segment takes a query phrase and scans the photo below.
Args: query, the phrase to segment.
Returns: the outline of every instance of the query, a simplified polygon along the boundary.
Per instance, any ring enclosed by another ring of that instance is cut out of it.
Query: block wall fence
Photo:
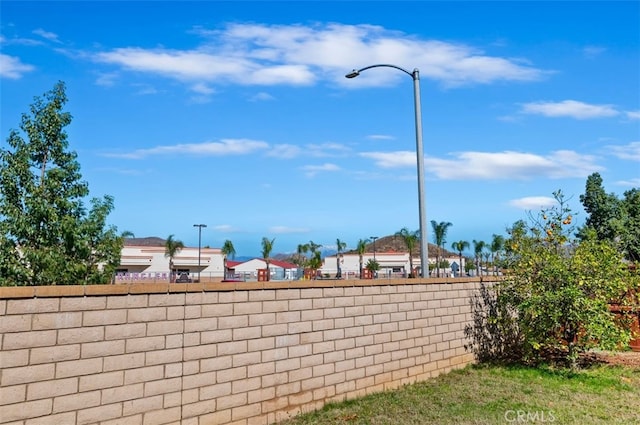
[[[0,424],[21,425],[73,425],[77,424],[128,425],[180,424],[185,425],[266,425],[321,407],[328,402],[344,400],[417,382],[471,363],[474,357],[464,349],[464,326],[471,321],[470,295],[480,287],[478,279],[432,279],[182,284],[150,284],[0,288]]]

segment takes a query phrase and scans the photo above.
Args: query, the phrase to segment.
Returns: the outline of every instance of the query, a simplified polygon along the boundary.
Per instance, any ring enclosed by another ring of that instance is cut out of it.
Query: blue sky
[[[0,70],[2,145],[33,100],[62,80],[67,84],[68,108],[74,118],[68,130],[70,148],[76,151],[92,196],[113,195],[116,205],[109,222],[140,237],[173,235],[189,246],[198,246],[198,231],[192,224],[203,223],[202,244],[218,248],[229,238],[241,256],[259,255],[262,237],[275,238],[274,253],[294,252],[298,244],[313,241],[331,249],[338,237],[353,249],[359,239],[393,234],[402,228],[418,229],[413,85],[410,76],[392,68],[373,68],[353,80],[343,77],[353,69],[384,62],[420,72],[427,220],[450,221],[446,247],[456,240],[486,240],[549,203],[555,190],[562,189],[580,220],[585,216],[579,201],[588,174],[600,172],[607,192],[621,193],[640,185],[640,2],[385,2],[379,1],[235,2],[19,2],[1,1]]]

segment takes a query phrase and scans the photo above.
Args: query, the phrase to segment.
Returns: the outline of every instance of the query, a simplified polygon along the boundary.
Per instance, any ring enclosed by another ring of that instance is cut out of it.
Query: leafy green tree
[[[336,257],[336,261],[337,269],[336,278],[340,279],[342,276],[340,262],[341,256],[341,252],[346,248],[347,244],[339,239],[336,239],[336,251],[337,249]]]
[[[165,242],[165,257],[169,258],[169,263],[170,281],[172,284],[175,280],[174,261],[175,256],[185,247],[182,241],[175,239],[173,234],[168,236]]]
[[[262,256],[265,261],[266,265],[267,273],[267,280],[270,280],[270,255],[272,251],[275,242],[275,238],[271,240],[264,236],[261,243],[262,247]]]
[[[437,277],[440,277],[440,260],[442,252],[444,249],[444,245],[446,242],[446,235],[449,227],[453,224],[449,222],[442,222],[438,223],[434,220],[431,220],[432,227],[434,236],[434,242],[438,247],[436,259],[437,269]]]
[[[364,264],[363,258],[365,251],[366,253],[366,249],[367,243],[370,241],[367,239],[360,239],[357,244],[356,250],[359,256],[359,269],[360,277],[362,277],[364,268],[363,262]]]
[[[106,221],[114,206],[114,199],[110,196],[90,199],[91,207],[87,210],[83,202],[89,195],[88,184],[81,180],[80,166],[75,152],[69,150],[66,129],[72,120],[72,114],[62,111],[67,101],[64,82],[58,82],[52,90],[35,99],[29,114],[23,113],[20,126],[21,132],[11,129],[6,147],[0,148],[0,286],[25,285],[48,285],[109,283],[119,263],[123,240],[114,226],[107,226]]]
[[[624,254],[626,259],[633,262],[640,262],[640,189],[635,188],[625,192],[623,199],[619,199],[615,194],[605,192],[602,177],[598,173],[594,173],[587,178],[584,194],[580,196],[580,200],[588,215],[584,226],[580,228],[578,234],[581,239],[586,239],[593,231],[597,240],[608,241],[615,244]]]
[[[236,252],[235,248],[231,240],[225,240],[221,249],[221,251],[223,255],[223,259],[224,265],[223,264],[225,278],[226,278],[228,269],[227,264],[227,260],[229,256],[233,259],[235,258]]]
[[[409,255],[409,261],[410,265],[409,278],[413,278],[414,277],[413,257],[414,251],[419,241],[420,235],[419,230],[413,231],[409,231],[406,227],[395,233],[395,236],[400,236],[403,240],[408,251]]]
[[[588,237],[589,229],[595,231],[596,237],[599,240],[614,242],[620,233],[622,224],[621,219],[621,205],[620,201],[614,193],[607,194],[603,186],[603,180],[599,173],[594,173],[587,177],[585,188],[585,193],[580,196],[580,201],[588,215],[583,228],[579,230],[579,234],[583,239]]]
[[[640,263],[640,189],[634,188],[624,193],[624,197],[622,205],[623,221],[623,233],[621,238],[621,242],[627,259],[636,263]]]
[[[525,228],[518,224],[510,232],[510,238],[506,242],[509,247],[507,261],[513,270],[504,281],[497,284],[497,292],[512,313],[523,338],[523,356],[529,360],[547,360],[559,357],[567,360],[574,367],[581,352],[594,347],[612,349],[629,340],[629,333],[619,326],[609,308],[611,300],[622,299],[634,285],[628,267],[623,266],[622,256],[611,241],[599,240],[593,230],[580,240],[573,239],[574,229],[571,223],[571,212],[562,193],[558,191],[553,194],[559,204],[551,208],[542,210],[538,217],[532,218],[532,224]]]
[[[463,256],[463,251],[468,248],[470,247],[469,241],[461,240],[460,241],[454,242],[452,244],[452,249],[453,249],[457,252],[459,256],[459,260],[460,272],[462,273],[463,268],[463,264],[462,260]]]

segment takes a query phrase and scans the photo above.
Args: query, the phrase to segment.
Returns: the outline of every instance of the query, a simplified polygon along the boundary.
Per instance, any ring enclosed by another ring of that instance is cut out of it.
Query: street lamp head
[[[354,69],[353,71],[345,75],[345,77],[350,79],[353,78],[354,78],[360,75],[360,72]]]

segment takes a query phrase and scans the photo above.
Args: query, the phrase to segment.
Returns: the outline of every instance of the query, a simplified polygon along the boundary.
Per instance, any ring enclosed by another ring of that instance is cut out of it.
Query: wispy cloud
[[[551,207],[557,204],[557,202],[554,198],[550,197],[540,196],[534,196],[532,197],[525,197],[517,199],[512,200],[508,202],[509,205],[516,208],[526,210],[539,210]]]
[[[626,111],[625,113],[628,119],[633,120],[640,120],[640,110],[636,110],[638,111]]]
[[[188,49],[121,47],[96,53],[93,57],[95,61],[113,65],[126,70],[154,74],[186,82],[232,83],[242,85],[313,85],[321,78],[331,80],[346,87],[356,87],[393,84],[401,78],[398,72],[372,72],[354,82],[345,82],[344,75],[349,67],[367,64],[372,62],[393,63],[408,67],[418,66],[423,77],[439,81],[448,87],[470,84],[487,84],[499,81],[535,81],[544,78],[550,72],[533,67],[525,61],[488,55],[473,46],[435,40],[422,40],[412,35],[371,25],[318,24],[314,26],[251,24],[234,23],[215,30],[197,28],[190,32],[199,38],[194,40],[195,47]]]
[[[20,79],[25,73],[33,71],[35,68],[34,66],[22,63],[20,59],[16,57],[3,54],[0,53],[0,78],[16,79]]]
[[[40,29],[33,30],[32,33],[46,39],[57,43],[61,43],[61,42],[58,37],[58,35],[52,32],[46,31],[44,29],[38,28]]]
[[[328,143],[316,144],[309,144],[302,146],[287,144],[277,144],[265,154],[270,157],[274,157],[284,159],[290,159],[298,157],[302,155],[306,157],[342,157],[349,154],[351,152],[351,148],[339,143],[326,142]]]
[[[266,92],[259,92],[248,99],[253,102],[276,100],[275,99],[275,97],[270,94]]]
[[[341,170],[336,164],[326,163],[321,165],[308,165],[301,167],[307,177],[313,177],[320,172],[333,172]]]
[[[277,226],[273,226],[268,229],[268,233],[275,234],[288,234],[307,233],[311,230],[307,228],[300,228],[285,226],[275,225]]]
[[[160,146],[146,149],[138,149],[134,151],[126,153],[108,153],[103,156],[128,159],[141,159],[152,156],[161,155],[189,155],[212,156],[244,155],[269,148],[266,142],[244,139],[224,139],[219,142],[211,142],[195,144],[180,144],[164,146]]]
[[[637,142],[632,142],[626,145],[612,145],[606,146],[608,152],[617,157],[622,159],[640,162],[640,141],[635,141]]]
[[[620,114],[612,105],[595,105],[573,100],[565,100],[560,102],[550,102],[542,101],[523,104],[521,112],[527,114],[543,115],[549,117],[568,117],[580,120],[615,116]]]
[[[393,140],[397,139],[393,136],[387,135],[370,135],[366,137],[368,138],[366,139],[375,140],[380,140],[385,141],[389,140]]]
[[[603,47],[599,46],[587,46],[582,49],[584,56],[590,59],[592,59],[598,56],[599,56],[607,50]]]
[[[221,225],[217,225],[213,226],[213,228],[216,232],[225,233],[238,233],[243,231],[241,229],[229,224],[219,224]]]
[[[498,180],[511,179],[526,180],[543,177],[552,179],[582,177],[603,169],[595,163],[596,157],[565,150],[559,150],[544,156],[535,154],[509,151],[501,152],[463,152],[454,154],[452,159],[425,157],[425,166],[428,172],[433,173],[437,178],[445,180]],[[362,153],[361,156],[372,159],[378,167],[385,168],[416,167],[416,152],[404,151],[397,152],[372,152]]]
[[[415,166],[417,161],[415,152],[407,151],[396,151],[394,152],[364,152],[360,154],[360,156],[374,160],[375,164],[379,167],[384,168],[393,168]]]
[[[634,179],[617,181],[614,183],[619,186],[622,186],[636,188],[640,187],[640,178],[632,178]]]

